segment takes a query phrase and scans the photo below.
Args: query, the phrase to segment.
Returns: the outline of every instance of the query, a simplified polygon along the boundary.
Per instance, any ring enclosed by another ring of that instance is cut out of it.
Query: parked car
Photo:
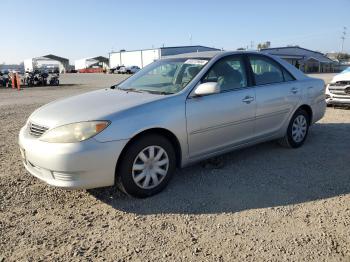
[[[118,68],[116,67],[111,68],[109,69],[109,73],[112,74],[117,73],[114,71]]]
[[[126,72],[129,74],[133,74],[139,71],[141,69],[137,66],[131,66],[126,68]]]
[[[115,67],[114,67],[110,69],[110,73],[114,74],[112,73],[118,73],[118,69],[119,70],[121,66],[117,66]]]
[[[127,72],[127,68],[124,66],[120,66],[119,68],[115,70],[116,73],[121,74],[126,74]]]
[[[326,99],[327,105],[331,106],[334,105],[341,105],[350,106],[350,67],[339,74],[333,77],[332,81],[327,85],[326,92]]]
[[[270,140],[279,140],[282,145],[292,148],[297,148],[303,145],[307,137],[310,126],[324,116],[326,104],[324,84],[322,80],[308,77],[287,62],[276,57],[253,52],[203,52],[180,55],[154,62],[121,83],[110,88],[91,92],[49,103],[33,112],[19,134],[19,143],[25,167],[31,174],[52,185],[67,188],[92,188],[116,185],[127,194],[137,197],[147,197],[159,192],[169,183],[176,167],[181,167],[234,150]],[[169,69],[175,65],[177,69],[170,78]]]

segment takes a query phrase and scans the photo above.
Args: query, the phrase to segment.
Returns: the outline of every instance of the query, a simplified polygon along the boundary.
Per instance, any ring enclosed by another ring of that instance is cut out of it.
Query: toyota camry
[[[310,126],[323,117],[326,108],[324,83],[321,79],[310,78],[285,61],[276,57],[255,52],[202,52],[179,55],[155,61],[124,81],[111,87],[55,101],[43,106],[32,113],[19,135],[19,144],[25,168],[33,175],[51,185],[66,188],[92,188],[116,185],[121,190],[132,196],[145,197],[153,195],[165,188],[177,167],[181,167],[234,150],[270,140],[278,140],[283,145],[290,148],[297,148],[303,145],[307,137]]]

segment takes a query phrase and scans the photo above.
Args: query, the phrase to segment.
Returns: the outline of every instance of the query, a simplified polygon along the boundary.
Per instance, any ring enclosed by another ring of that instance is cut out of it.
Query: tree
[[[258,50],[269,48],[270,48],[271,44],[271,42],[269,41],[267,41],[263,43],[259,43],[257,47]]]
[[[350,54],[346,53],[338,53],[337,55],[337,59],[340,60],[346,60],[350,59]]]

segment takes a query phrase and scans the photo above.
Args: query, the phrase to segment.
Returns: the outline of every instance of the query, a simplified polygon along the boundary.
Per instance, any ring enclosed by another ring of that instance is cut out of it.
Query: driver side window
[[[202,82],[217,82],[220,88],[220,91],[223,92],[247,87],[247,78],[245,70],[245,66],[242,57],[238,56],[230,56],[232,57],[227,57],[220,60],[216,63],[213,66],[209,71],[203,78]]]

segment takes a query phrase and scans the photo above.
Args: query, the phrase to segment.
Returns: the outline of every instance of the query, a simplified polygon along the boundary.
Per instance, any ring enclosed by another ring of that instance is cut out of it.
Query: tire
[[[157,194],[164,189],[172,177],[176,167],[176,157],[174,149],[170,141],[161,135],[151,134],[141,137],[130,144],[123,153],[116,169],[116,186],[121,190],[127,194],[134,197],[143,198]],[[158,154],[161,155],[157,161]],[[151,153],[153,150],[153,158]],[[149,159],[155,159],[153,161]]]
[[[280,144],[285,147],[292,148],[297,148],[301,147],[304,143],[307,137],[309,129],[310,123],[310,117],[308,113],[304,110],[302,109],[298,109],[294,114],[289,123],[286,135],[281,139],[279,141]]]

